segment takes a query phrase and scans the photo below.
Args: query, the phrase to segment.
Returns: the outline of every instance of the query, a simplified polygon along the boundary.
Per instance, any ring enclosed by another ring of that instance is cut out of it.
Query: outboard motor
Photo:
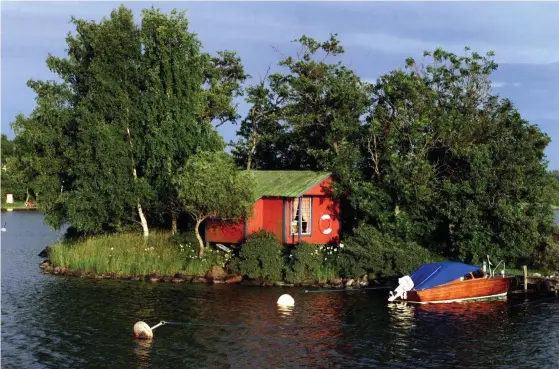
[[[402,298],[403,300],[407,299],[407,292],[412,290],[414,286],[414,283],[410,276],[405,276],[398,279],[399,286],[393,291],[390,291],[390,295],[388,299],[389,303],[397,299],[398,298]]]

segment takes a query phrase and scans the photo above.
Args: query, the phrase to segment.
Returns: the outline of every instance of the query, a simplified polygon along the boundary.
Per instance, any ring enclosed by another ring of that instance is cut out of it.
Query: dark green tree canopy
[[[224,142],[212,125],[212,121],[231,114],[233,98],[238,94],[245,77],[242,65],[234,53],[223,51],[213,58],[201,52],[201,43],[189,29],[184,12],[173,11],[168,16],[153,8],[142,11],[141,25],[135,25],[132,12],[122,6],[99,22],[71,19],[77,31],[67,37],[67,57],[61,58],[50,55],[47,61],[48,67],[61,78],[62,82],[29,81],[29,85],[37,94],[37,106],[29,117],[18,117],[13,125],[20,140],[24,142],[30,154],[22,165],[29,167],[29,177],[49,224],[57,228],[67,222],[81,231],[92,233],[119,230],[140,222],[147,235],[147,220],[153,222],[175,211],[176,193],[170,184],[171,177],[190,155],[200,150],[223,150]],[[208,111],[206,102],[209,98],[219,102]]]

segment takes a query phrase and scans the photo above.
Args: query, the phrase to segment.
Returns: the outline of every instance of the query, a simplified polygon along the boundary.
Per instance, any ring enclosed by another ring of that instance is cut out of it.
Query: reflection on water
[[[517,306],[512,302],[497,301],[480,303],[428,305],[387,304],[385,291],[354,291],[305,294],[298,288],[286,289],[217,285],[213,286],[197,285],[146,284],[130,281],[88,280],[40,275],[38,251],[58,237],[42,225],[40,213],[13,213],[2,215],[11,227],[2,236],[2,368],[200,368],[387,367],[410,368],[455,367],[521,367],[548,368],[559,367],[559,304],[555,302]],[[198,325],[165,325],[155,329],[153,341],[134,340],[132,326],[141,319],[151,326],[162,320]],[[295,298],[295,307],[281,309],[275,302],[282,293],[288,293]]]

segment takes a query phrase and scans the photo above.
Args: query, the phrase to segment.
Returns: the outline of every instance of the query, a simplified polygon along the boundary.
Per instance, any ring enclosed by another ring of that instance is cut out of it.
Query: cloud
[[[496,88],[502,88],[506,86],[519,87],[521,84],[517,82],[512,82],[512,83],[496,81],[491,83],[491,87],[495,89]]]
[[[340,38],[346,46],[362,47],[369,48],[383,53],[416,56],[422,55],[423,51],[432,51],[439,47],[443,48],[458,55],[463,55],[465,46],[469,46],[472,50],[482,54],[496,50],[495,61],[502,63],[517,63],[546,64],[552,62],[559,61],[559,48],[550,49],[525,47],[523,48],[491,45],[485,42],[466,40],[459,42],[441,42],[425,40],[420,38],[395,36],[380,32],[342,34]]]
[[[490,50],[494,50],[499,67],[492,77],[495,93],[509,98],[517,105],[523,116],[539,124],[540,119],[553,119],[558,116],[559,96],[559,49],[556,44],[559,39],[559,3],[423,2],[262,2],[160,2],[152,4],[167,13],[173,8],[186,9],[191,31],[197,33],[206,51],[211,52],[221,49],[236,50],[241,57],[248,73],[257,78],[282,57],[269,46],[277,46],[284,53],[294,52],[296,46],[288,43],[304,34],[323,40],[331,33],[338,33],[346,52],[342,60],[369,82],[375,83],[378,76],[403,66],[406,57],[410,56],[419,60],[425,50],[432,50],[440,46],[462,56],[465,45],[482,54]],[[66,34],[75,28],[69,23],[71,15],[97,21],[121,4],[117,2],[19,2],[2,2],[1,26],[2,56],[2,131],[11,134],[8,123],[20,112],[29,113],[34,103],[34,94],[24,85],[29,78],[51,79],[55,77],[46,67],[45,60],[49,52],[59,56],[64,55]],[[150,2],[123,3],[132,10],[139,22],[141,9],[151,7]],[[559,166],[559,152],[556,144],[548,154],[554,166]],[[229,126],[221,130],[227,141],[234,138],[236,127]],[[557,137],[557,130],[550,130],[551,123],[544,123],[541,129],[548,130],[553,137]],[[247,110],[246,104],[241,103],[241,111]]]

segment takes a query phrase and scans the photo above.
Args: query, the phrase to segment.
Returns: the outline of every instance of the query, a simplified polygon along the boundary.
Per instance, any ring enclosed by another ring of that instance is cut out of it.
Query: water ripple
[[[2,363],[4,368],[335,368],[555,368],[559,366],[559,303],[555,301],[515,306],[515,302],[496,302],[427,306],[387,304],[385,293],[346,292],[304,295],[299,289],[263,289],[258,287],[149,284],[127,281],[93,280],[47,276],[39,273],[37,253],[57,236],[41,224],[39,213],[13,214],[9,215],[10,231],[2,236]],[[133,323],[141,319],[152,325],[161,320],[202,324],[197,326],[167,325],[155,329],[155,339],[151,342],[135,340],[132,336]],[[294,296],[297,305],[291,310],[279,310],[276,305],[277,297],[286,292]]]

